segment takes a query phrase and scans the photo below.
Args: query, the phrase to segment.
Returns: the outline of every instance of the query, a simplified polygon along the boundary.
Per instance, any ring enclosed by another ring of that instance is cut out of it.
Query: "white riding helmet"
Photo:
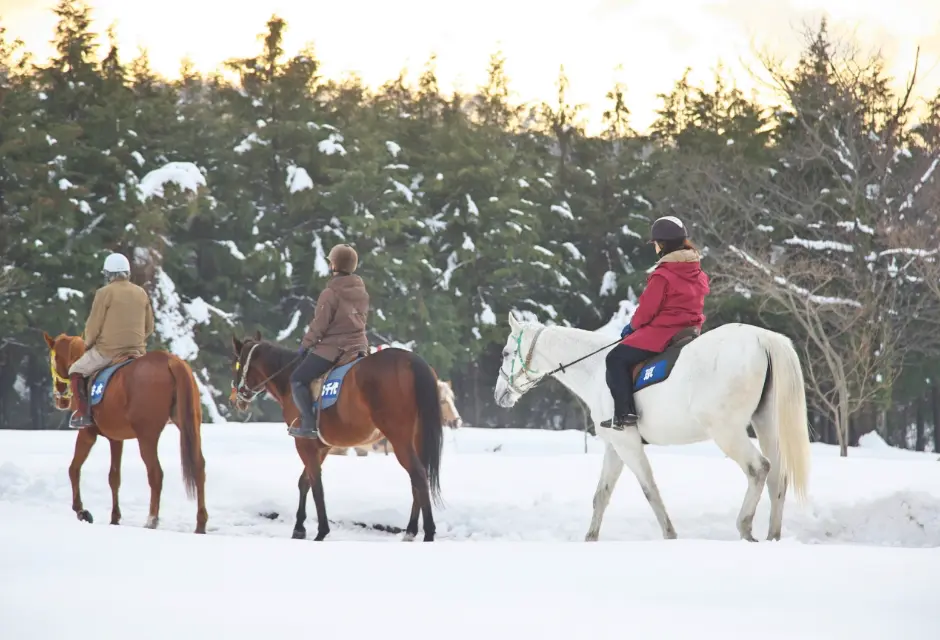
[[[105,258],[103,271],[108,274],[130,273],[130,264],[127,258],[123,255],[119,253],[112,253]]]

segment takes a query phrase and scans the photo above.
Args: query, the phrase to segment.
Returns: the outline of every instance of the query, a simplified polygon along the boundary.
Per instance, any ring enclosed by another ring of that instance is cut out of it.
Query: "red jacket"
[[[701,328],[705,320],[703,311],[705,296],[710,292],[708,276],[702,271],[697,252],[690,250],[679,250],[666,255],[659,262],[648,278],[647,286],[639,298],[639,305],[632,317],[630,324],[634,331],[621,342],[646,351],[662,352],[672,337],[682,329],[693,327]]]

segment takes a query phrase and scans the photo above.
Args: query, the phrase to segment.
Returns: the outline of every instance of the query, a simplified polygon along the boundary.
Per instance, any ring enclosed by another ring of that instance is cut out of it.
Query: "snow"
[[[485,301],[481,303],[482,305],[482,309],[479,318],[480,322],[487,325],[496,325],[497,323],[495,314],[490,306]]]
[[[386,147],[388,151],[392,156],[392,157],[396,159],[401,150],[401,148],[399,144],[393,141],[386,141]]]
[[[288,325],[288,326],[278,333],[276,339],[278,341],[283,341],[289,338],[297,328],[301,316],[301,312],[299,309],[294,312]]]
[[[59,190],[65,191],[69,189],[74,187],[73,183],[65,178],[61,178],[58,182]]]
[[[287,167],[287,174],[286,185],[292,194],[303,190],[313,189],[314,184],[306,169],[292,165]]]
[[[473,200],[469,194],[466,194],[467,205],[469,213],[475,216],[479,216],[479,210],[476,204]]]
[[[60,300],[64,301],[68,301],[72,297],[84,298],[84,293],[80,291],[67,287],[58,287],[57,292],[57,296]]]
[[[243,154],[252,149],[255,144],[264,145],[268,144],[267,142],[260,139],[256,133],[251,133],[237,145],[232,149],[239,154]]]
[[[733,524],[746,484],[742,472],[711,444],[647,448],[663,498],[680,536],[665,542],[633,476],[625,470],[611,500],[598,543],[583,543],[601,460],[600,442],[579,432],[464,428],[446,433],[442,470],[443,508],[435,509],[438,542],[399,544],[399,536],[355,527],[353,522],[405,525],[412,500],[406,476],[393,455],[331,456],[323,471],[332,532],[325,543],[291,540],[300,462],[283,424],[206,424],[202,434],[207,466],[208,535],[194,536],[195,504],[184,499],[179,472],[179,431],[169,424],[158,446],[164,473],[159,530],[142,529],[150,496],[143,465],[133,446],[123,458],[120,526],[109,526],[108,447],[98,443],[81,473],[84,504],[97,518],[91,526],[74,519],[66,470],[74,444],[74,432],[0,431],[0,549],[15,550],[0,555],[0,614],[4,637],[125,640],[130,625],[138,639],[223,637],[234,640],[307,635],[311,610],[289,604],[298,601],[317,603],[317,634],[361,637],[412,638],[416,603],[421,603],[422,625],[451,640],[494,638],[687,638],[754,639],[828,638],[925,640],[936,635],[935,577],[940,574],[940,465],[930,455],[896,460],[875,449],[859,449],[840,459],[834,446],[814,445],[810,505],[787,501],[783,542],[741,543]],[[101,602],[102,594],[125,623],[78,624]],[[754,526],[759,539],[767,528],[768,499],[763,494]],[[308,532],[315,530],[315,513],[308,499]],[[393,543],[376,551],[369,544]]]
[[[398,192],[402,194],[406,199],[409,203],[413,202],[414,196],[413,191],[400,182],[391,178],[388,178]]]
[[[143,166],[145,164],[145,160],[141,153],[135,150],[131,152],[131,155],[138,164],[139,166]]]
[[[228,240],[216,240],[215,242],[227,248],[232,256],[238,260],[245,260],[246,256],[241,252],[237,246],[234,241]]]
[[[574,216],[567,204],[568,203],[564,203],[564,206],[556,205],[551,205],[550,210],[553,212],[558,213],[562,218],[574,220]]]
[[[577,248],[573,243],[569,242],[564,242],[562,245],[571,255],[573,259],[578,260],[584,260],[584,256]]]
[[[169,183],[174,183],[182,190],[187,190],[197,194],[199,186],[206,186],[206,180],[199,168],[195,164],[188,162],[170,162],[159,168],[148,172],[141,180],[137,188],[141,198],[145,200],[155,196],[160,197],[164,196],[163,187]]]
[[[464,233],[463,236],[463,240],[461,248],[468,251],[475,251],[475,245],[473,241],[468,234]]]
[[[314,269],[318,276],[322,277],[326,277],[330,275],[330,270],[329,263],[326,257],[326,253],[323,248],[322,241],[319,235],[315,234],[313,244],[315,251],[315,258]]]
[[[854,248],[850,245],[828,240],[811,240],[800,238],[795,236],[784,240],[784,244],[797,245],[810,249],[817,250],[834,250],[846,252],[853,252]]]
[[[609,336],[613,340],[619,338],[622,330],[631,320],[638,305],[629,300],[623,300],[619,302],[618,310],[612,316],[608,323],[594,332]]]
[[[328,138],[319,142],[318,145],[318,150],[325,155],[333,155],[337,153],[342,156],[345,156],[347,152],[341,143],[344,139],[342,135],[336,132],[330,134]]]
[[[600,296],[607,296],[615,292],[617,284],[617,277],[615,272],[611,271],[606,271],[603,277],[599,293]]]

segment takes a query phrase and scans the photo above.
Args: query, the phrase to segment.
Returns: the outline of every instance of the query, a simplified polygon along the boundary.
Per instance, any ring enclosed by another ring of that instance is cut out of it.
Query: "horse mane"
[[[253,345],[259,345],[255,357],[262,357],[266,365],[270,367],[267,375],[275,374],[271,381],[276,385],[281,395],[288,392],[290,388],[289,378],[293,370],[292,365],[299,364],[300,360],[296,350],[289,349],[269,340],[263,340],[259,341],[254,338],[247,338],[242,345],[250,349]]]

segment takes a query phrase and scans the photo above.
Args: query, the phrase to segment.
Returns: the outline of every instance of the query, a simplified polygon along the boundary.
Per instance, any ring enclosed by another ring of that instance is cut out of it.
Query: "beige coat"
[[[337,361],[342,355],[359,351],[368,352],[368,340],[366,334],[366,325],[369,308],[369,295],[361,278],[357,275],[338,275],[331,278],[327,286],[319,296],[314,317],[310,323],[301,343],[304,348],[313,348],[313,353],[333,362]]]
[[[87,349],[95,347],[100,354],[112,360],[125,356],[143,356],[146,352],[146,342],[154,330],[154,317],[150,298],[144,289],[126,280],[115,280],[97,291],[94,298],[91,311],[86,324],[83,337]]]

